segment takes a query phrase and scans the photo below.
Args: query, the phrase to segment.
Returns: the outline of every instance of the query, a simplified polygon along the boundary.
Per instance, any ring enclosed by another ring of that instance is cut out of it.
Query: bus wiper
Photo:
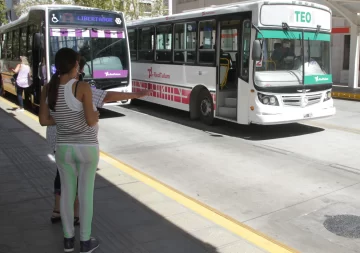
[[[296,39],[296,38],[295,34],[291,31],[291,29],[287,23],[285,22],[283,22],[282,25],[282,27],[287,36],[292,39]],[[290,37],[291,34],[292,38]],[[290,35],[289,34],[290,31]]]

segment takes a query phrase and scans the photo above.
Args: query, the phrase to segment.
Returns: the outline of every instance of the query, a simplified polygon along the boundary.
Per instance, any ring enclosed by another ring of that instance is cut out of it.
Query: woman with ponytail
[[[78,190],[80,213],[80,252],[83,253],[93,252],[99,245],[96,239],[91,237],[91,232],[93,212],[93,196],[95,175],[99,160],[99,150],[97,134],[97,126],[99,113],[93,109],[91,86],[85,82],[79,82],[77,79],[79,72],[79,65],[80,55],[73,50],[68,48],[62,48],[55,54],[55,66],[57,70],[51,79],[48,85],[48,95],[42,97],[39,116],[40,124],[44,126],[56,125],[57,132],[56,139],[56,163],[59,170],[61,186],[60,210],[64,236],[64,248],[65,252],[73,252],[75,239],[74,222],[74,202]]]
[[[49,83],[45,85],[42,92],[39,117],[41,125],[47,126],[47,139],[55,154],[58,171],[54,184],[55,192],[55,206],[52,219],[53,222],[59,220],[58,211],[60,203],[61,217],[64,230],[64,250],[71,253],[74,249],[74,224],[78,224],[78,209],[76,204],[74,218],[74,201],[76,193],[76,179],[78,179],[78,189],[80,204],[80,221],[83,222],[80,229],[80,253],[91,252],[97,248],[99,244],[94,238],[90,238],[93,206],[93,193],[95,174],[99,157],[96,127],[92,127],[98,121],[98,114],[92,110],[93,104],[97,107],[102,107],[107,102],[138,98],[149,95],[149,90],[134,93],[114,92],[107,92],[103,90],[91,89],[89,83],[76,81],[81,73],[84,63],[76,52],[68,48],[63,48],[56,53],[55,60],[55,66],[57,71],[52,77]],[[84,135],[77,125],[81,124]],[[95,130],[96,138],[92,135]],[[64,191],[62,198],[59,194]],[[57,139],[61,137],[60,144]]]

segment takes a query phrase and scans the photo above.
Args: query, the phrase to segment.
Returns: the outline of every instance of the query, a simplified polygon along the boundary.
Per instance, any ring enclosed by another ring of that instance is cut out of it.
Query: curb
[[[360,101],[360,93],[356,93],[340,92],[336,92],[332,91],[332,97],[335,98],[347,99],[349,100]]]

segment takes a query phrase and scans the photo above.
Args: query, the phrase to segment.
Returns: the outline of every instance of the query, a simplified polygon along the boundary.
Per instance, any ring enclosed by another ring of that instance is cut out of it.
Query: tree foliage
[[[0,1],[0,25],[5,24],[7,23],[6,12],[6,6],[5,1]]]
[[[148,16],[156,16],[163,15],[164,11],[164,7],[163,0],[156,0],[148,1],[148,3],[152,2],[152,7],[149,13],[147,7],[146,2],[138,0],[74,0],[74,3],[77,5],[92,7],[108,10],[114,10],[123,12],[127,20],[136,20],[143,17]]]
[[[167,11],[164,5],[163,0],[155,0],[151,1],[152,6],[150,12],[145,8],[147,8],[146,4],[142,1],[138,0],[28,0],[24,1],[20,1],[14,8],[16,15],[20,16],[25,13],[28,12],[30,7],[35,5],[50,4],[73,4],[83,6],[98,8],[106,10],[114,10],[123,12],[127,20],[136,20],[143,17],[148,16],[156,16],[167,15]]]
[[[31,0],[28,0],[24,1],[18,1],[20,2],[16,5],[14,7],[15,14],[19,17],[23,14],[27,13],[29,10],[31,6],[39,5],[52,4],[71,4],[71,0]]]

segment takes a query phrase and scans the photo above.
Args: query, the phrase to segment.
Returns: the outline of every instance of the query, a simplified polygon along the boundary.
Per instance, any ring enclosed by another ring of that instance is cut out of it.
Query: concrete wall
[[[12,20],[16,20],[17,18],[16,14],[15,13],[13,7],[14,9],[14,6],[21,0],[5,0],[5,2],[7,14],[10,18]]]
[[[350,35],[350,33],[346,34],[332,34],[332,67],[334,84],[335,83],[347,84],[349,79],[349,70],[343,70],[345,42],[344,44],[345,35]],[[350,27],[350,24],[345,19],[341,18],[333,18],[333,28],[340,27]],[[360,86],[360,79],[359,77],[358,85]]]

